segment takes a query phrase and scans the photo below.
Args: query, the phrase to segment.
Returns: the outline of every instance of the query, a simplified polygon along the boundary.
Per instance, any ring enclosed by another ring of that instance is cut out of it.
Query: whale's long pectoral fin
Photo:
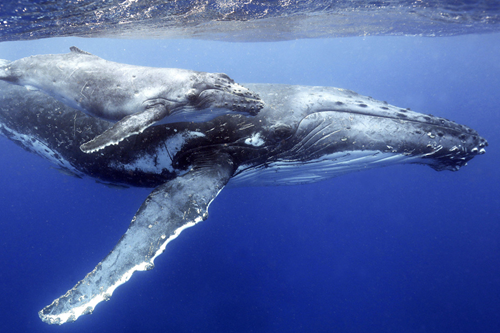
[[[114,290],[120,285],[128,281],[134,272],[152,269],[154,259],[163,252],[167,244],[179,235],[181,231],[207,218],[209,205],[215,198],[229,180],[234,170],[232,162],[228,156],[224,155],[203,162],[184,175],[168,182],[155,189],[146,199],[132,220],[128,229],[111,252],[82,280],[66,293],[41,310],[38,314],[42,320],[50,324],[61,324],[76,320],[80,315],[91,313],[97,304],[110,298]]]
[[[146,110],[126,116],[104,132],[88,142],[81,145],[80,148],[84,153],[93,153],[111,145],[116,145],[128,137],[142,133],[147,128],[165,117],[169,115],[169,109],[166,105],[166,103],[160,103],[146,109]]]

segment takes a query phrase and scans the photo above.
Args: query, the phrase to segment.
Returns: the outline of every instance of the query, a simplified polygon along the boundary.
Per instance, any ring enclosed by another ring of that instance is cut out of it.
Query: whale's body
[[[261,96],[267,104],[256,117],[249,118],[239,115],[225,115],[203,123],[178,123],[153,126],[138,135],[127,138],[119,145],[105,148],[104,153],[88,155],[79,150],[79,145],[112,125],[101,119],[89,117],[39,92],[27,93],[17,86],[1,84],[0,132],[25,148],[51,160],[60,167],[80,176],[88,175],[106,183],[155,188],[133,218],[128,230],[115,247],[101,263],[71,290],[40,311],[40,318],[47,322],[60,324],[77,319],[80,315],[92,312],[97,303],[109,298],[117,287],[128,280],[134,271],[152,269],[154,260],[181,231],[207,218],[209,205],[225,186],[280,185],[310,183],[349,172],[402,163],[426,164],[436,170],[458,170],[475,156],[484,153],[487,142],[476,131],[448,120],[403,109],[345,90],[335,88],[255,84],[245,85]]]
[[[168,123],[184,121],[202,122],[227,113],[239,113],[254,116],[263,107],[259,97],[235,82],[225,74],[200,72],[174,68],[157,68],[129,65],[108,61],[72,46],[70,53],[62,54],[36,55],[11,62],[0,60],[0,80],[42,91],[66,104],[87,114],[118,123],[92,141],[82,146],[84,152],[94,152],[107,146],[117,144],[125,138],[141,132],[148,127],[156,123]]]

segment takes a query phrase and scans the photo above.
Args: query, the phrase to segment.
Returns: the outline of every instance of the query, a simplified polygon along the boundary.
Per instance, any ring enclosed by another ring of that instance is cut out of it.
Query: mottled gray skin
[[[270,185],[294,184],[312,182],[349,172],[400,163],[416,163],[428,165],[434,169],[456,171],[477,155],[484,153],[487,142],[476,131],[448,120],[403,109],[345,90],[327,87],[250,84],[246,85],[261,95],[266,102],[266,107],[255,117],[250,118],[239,115],[226,115],[204,123],[180,123],[152,126],[142,133],[124,140],[122,144],[105,148],[105,154],[88,155],[79,150],[79,145],[111,125],[107,122],[97,118],[91,118],[43,94],[36,92],[27,93],[18,87],[0,84],[0,132],[26,149],[48,158],[62,168],[80,176],[88,175],[103,182],[155,188],[138,210],[126,232],[112,251],[88,275],[65,294],[39,312],[40,319],[52,325],[76,320],[80,315],[90,313],[100,301],[109,299],[116,287],[128,280],[134,271],[152,269],[155,257],[162,253],[167,243],[183,230],[207,218],[209,205],[225,186]]]
[[[125,138],[138,133],[155,123],[167,123],[183,121],[203,122],[227,113],[240,113],[248,115],[256,115],[263,105],[258,96],[247,89],[237,84],[225,74],[215,74],[181,69],[144,67],[110,62],[72,46],[70,53],[53,55],[38,55],[20,59],[14,62],[0,61],[0,79],[15,84],[41,90],[68,105],[90,115],[118,123],[97,141],[81,146],[84,152],[93,152],[113,144],[117,144]]]

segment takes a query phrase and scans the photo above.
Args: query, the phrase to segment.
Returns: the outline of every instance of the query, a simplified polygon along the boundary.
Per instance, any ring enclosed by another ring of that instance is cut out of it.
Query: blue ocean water
[[[477,157],[458,172],[437,172],[425,166],[403,165],[351,174],[315,184],[285,187],[225,189],[212,204],[208,220],[184,231],[155,262],[155,270],[137,273],[115,291],[110,301],[98,305],[93,314],[57,328],[39,321],[37,312],[84,277],[113,248],[150,189],[113,190],[88,179],[77,179],[59,173],[47,162],[0,136],[0,211],[2,215],[0,289],[3,299],[0,315],[0,332],[403,332],[500,332],[500,195],[499,148],[500,33],[445,38],[383,37],[317,39],[270,43],[232,43],[189,40],[124,40],[63,38],[0,44],[0,58],[15,59],[35,54],[65,53],[72,44],[108,60],[148,66],[175,67],[212,72],[225,72],[238,82],[278,83],[343,87],[399,106],[448,118],[472,127],[489,141],[486,155]]]

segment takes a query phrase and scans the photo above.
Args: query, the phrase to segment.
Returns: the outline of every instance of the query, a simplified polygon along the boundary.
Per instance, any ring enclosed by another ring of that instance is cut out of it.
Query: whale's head
[[[306,161],[321,160],[349,156],[353,158],[344,158],[345,162],[339,164],[352,164],[356,169],[395,163],[409,163],[426,164],[438,171],[446,170],[457,171],[476,155],[484,154],[488,142],[474,130],[468,127],[443,118],[426,115],[402,109],[392,110],[383,114],[379,112],[352,110],[348,111],[344,109],[310,113],[301,120],[297,129],[289,141],[290,148],[283,157],[287,159],[299,159]]]
[[[235,82],[225,74],[217,73],[196,72],[190,71],[189,79],[183,83],[182,89],[182,93],[176,93],[171,96],[170,102],[173,102],[168,117],[163,118],[162,123],[193,122],[199,123],[206,122],[223,115],[233,115],[256,116],[264,106],[264,102],[261,99],[258,94]]]
[[[283,102],[288,103],[287,112],[272,120],[266,119],[267,108],[257,117],[269,122],[268,131],[261,133],[258,137],[260,141],[248,139],[249,144],[265,146],[271,153],[267,159],[257,167],[249,167],[245,165],[237,171],[234,184],[240,180],[248,185],[293,184],[313,182],[350,172],[403,163],[425,164],[438,171],[446,170],[457,171],[477,155],[484,154],[488,142],[474,130],[468,127],[443,118],[423,114],[400,108],[348,91],[318,88],[313,87],[293,100]],[[274,130],[282,131],[286,128],[285,135],[280,134],[279,142],[272,141]],[[279,123],[288,118],[287,122]]]
[[[188,96],[188,101],[198,109],[224,109],[233,113],[237,113],[254,116],[265,106],[258,94],[237,83],[225,74],[219,73],[198,73],[191,77],[192,88]]]

